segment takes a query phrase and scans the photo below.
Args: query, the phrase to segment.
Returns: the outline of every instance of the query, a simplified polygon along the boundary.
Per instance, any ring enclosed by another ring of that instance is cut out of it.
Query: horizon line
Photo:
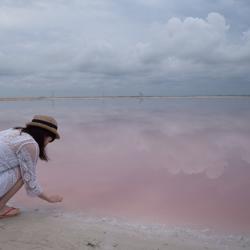
[[[184,98],[182,99],[195,98],[232,98],[236,97],[243,98],[250,98],[250,94],[248,95],[180,95],[176,96],[172,95],[171,96],[163,95],[165,96],[149,95],[126,95],[102,96],[26,96],[6,97],[0,97],[0,101],[8,101],[29,100],[34,100],[53,99],[105,99],[126,98],[145,99],[156,98],[154,99],[160,98],[165,99]]]

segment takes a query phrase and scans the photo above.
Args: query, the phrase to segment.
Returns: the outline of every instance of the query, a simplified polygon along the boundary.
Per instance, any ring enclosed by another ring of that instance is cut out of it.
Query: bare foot
[[[5,207],[1,209],[0,212],[0,219],[10,217],[16,216],[16,215],[20,214],[20,209],[12,207],[7,206],[3,206]]]

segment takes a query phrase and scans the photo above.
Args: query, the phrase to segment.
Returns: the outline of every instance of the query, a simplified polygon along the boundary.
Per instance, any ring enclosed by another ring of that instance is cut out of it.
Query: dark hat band
[[[52,123],[37,119],[33,119],[32,122],[40,123],[46,125],[55,129],[57,129],[57,126],[53,124]]]

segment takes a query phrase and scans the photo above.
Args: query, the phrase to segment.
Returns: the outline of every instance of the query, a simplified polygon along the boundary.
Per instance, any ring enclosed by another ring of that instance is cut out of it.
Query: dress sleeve
[[[21,175],[25,185],[26,191],[29,196],[35,197],[41,194],[42,193],[42,189],[39,184],[37,180],[36,170],[36,166],[38,158],[38,151],[39,149],[37,145],[33,143],[26,143],[20,147],[17,153],[17,155],[19,163]]]

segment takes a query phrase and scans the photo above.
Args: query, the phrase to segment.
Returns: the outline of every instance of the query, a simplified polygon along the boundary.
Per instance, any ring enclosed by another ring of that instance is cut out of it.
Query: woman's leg
[[[15,184],[11,187],[9,191],[0,198],[0,210],[5,207],[6,203],[14,196],[19,189],[23,186],[23,182],[22,178],[19,178]]]

